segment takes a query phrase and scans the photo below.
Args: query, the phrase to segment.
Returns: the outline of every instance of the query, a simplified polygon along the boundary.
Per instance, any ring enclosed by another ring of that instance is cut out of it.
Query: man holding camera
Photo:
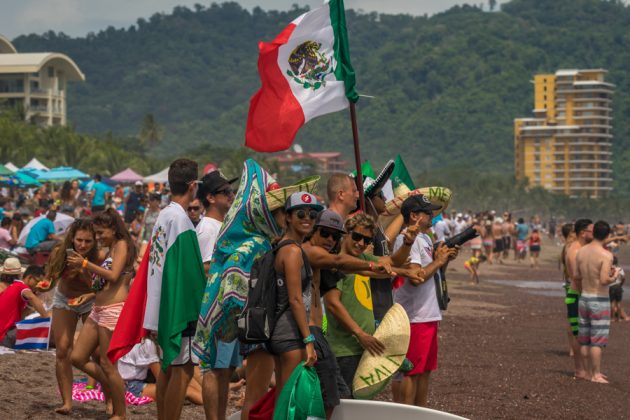
[[[442,207],[432,204],[424,195],[415,195],[406,199],[401,206],[401,212],[406,226],[418,226],[420,232],[411,246],[410,259],[411,267],[418,266],[424,269],[426,282],[406,278],[404,284],[394,292],[394,300],[403,306],[411,322],[411,334],[409,347],[406,358],[414,364],[413,369],[405,373],[398,391],[395,395],[396,402],[410,405],[427,406],[427,401],[430,372],[437,369],[437,332],[441,314],[436,293],[436,285],[433,278],[440,268],[446,266],[448,262],[456,257],[458,253],[457,247],[450,248],[441,242],[434,251],[433,243],[428,233],[431,228],[434,215]],[[405,236],[401,234],[397,238],[394,246],[395,251],[404,244]]]

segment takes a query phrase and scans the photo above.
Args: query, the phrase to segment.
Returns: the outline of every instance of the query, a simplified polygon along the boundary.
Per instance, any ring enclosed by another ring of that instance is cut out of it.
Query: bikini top
[[[92,274],[92,289],[96,292],[100,291],[104,288],[106,281],[104,278],[96,274]],[[109,256],[101,263],[100,267],[107,270],[111,270],[113,261],[111,257]],[[133,274],[133,269],[127,269],[121,273],[121,277],[126,275]]]

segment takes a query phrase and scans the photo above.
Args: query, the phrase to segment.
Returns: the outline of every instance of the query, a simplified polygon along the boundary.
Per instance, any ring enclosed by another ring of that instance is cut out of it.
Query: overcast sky
[[[181,5],[191,7],[196,3],[207,5],[211,3],[207,0],[0,0],[0,33],[12,39],[20,35],[34,33],[40,34],[49,30],[60,31],[72,36],[83,36],[90,32],[96,32],[109,26],[120,27],[127,27],[135,23],[139,17],[148,17],[157,12],[171,12],[174,6]],[[345,0],[346,8],[362,9],[366,11],[375,11],[388,13],[431,14],[445,10],[457,4],[471,3],[478,4],[483,3],[487,5],[487,0],[460,1],[456,0]],[[266,10],[288,10],[294,3],[316,7],[323,1],[302,0],[236,0],[244,7],[249,9],[258,6]]]

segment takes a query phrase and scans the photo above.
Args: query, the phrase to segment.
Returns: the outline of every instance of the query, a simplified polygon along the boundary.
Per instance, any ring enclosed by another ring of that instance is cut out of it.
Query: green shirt
[[[375,330],[375,323],[369,277],[356,274],[349,274],[344,279],[339,281],[336,286],[341,292],[340,300],[352,318],[361,328],[366,333],[372,335]],[[330,313],[328,317],[328,326],[327,339],[336,357],[353,356],[362,354],[364,350],[358,340],[333,316]],[[364,260],[377,262],[378,258],[368,254],[362,254],[359,258]],[[381,281],[388,281],[384,279]]]

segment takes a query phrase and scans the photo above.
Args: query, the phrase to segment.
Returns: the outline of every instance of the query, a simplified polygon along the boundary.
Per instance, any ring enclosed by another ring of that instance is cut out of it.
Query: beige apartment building
[[[67,83],[73,81],[84,81],[85,77],[78,67],[68,56],[58,53],[19,53],[7,38],[0,35],[0,107],[16,108],[21,107],[24,111],[26,120],[43,126],[60,125],[65,125],[67,121],[67,108],[66,97]]]
[[[575,197],[584,196],[595,198],[605,196],[612,188],[612,97],[615,85],[604,81],[607,71],[602,69],[590,69],[586,70],[559,70],[554,74],[537,74],[534,79],[534,103],[533,118],[517,118],[514,123],[515,135],[515,167],[516,177],[520,179],[528,178],[530,186],[540,186],[546,189]]]

